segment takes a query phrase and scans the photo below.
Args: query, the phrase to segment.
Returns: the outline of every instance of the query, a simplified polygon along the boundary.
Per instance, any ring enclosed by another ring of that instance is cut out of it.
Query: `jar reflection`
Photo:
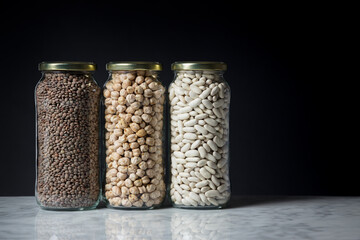
[[[123,211],[119,212],[115,210],[110,210],[105,213],[105,232],[107,240],[120,239],[124,240],[141,239],[171,239],[170,226],[169,227],[170,218],[161,213],[150,212],[128,211]]]
[[[35,225],[36,239],[41,240],[58,239],[56,240],[78,239],[95,240],[103,238],[104,230],[102,225],[100,223],[102,218],[97,211],[73,212],[63,212],[43,211],[39,211],[36,216]]]
[[[181,211],[183,212],[173,212],[171,219],[171,226],[172,238],[173,240],[194,239],[202,239],[206,240],[217,239],[235,239],[239,236],[232,236],[233,229],[237,228],[237,223],[234,223],[231,219],[231,214],[227,211],[228,212],[220,211],[213,211],[199,210],[195,212]]]

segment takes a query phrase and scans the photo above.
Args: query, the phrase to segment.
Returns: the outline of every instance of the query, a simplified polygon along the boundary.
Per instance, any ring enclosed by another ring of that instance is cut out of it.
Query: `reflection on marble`
[[[150,210],[146,211],[136,210],[130,211],[122,210],[110,210],[108,211],[104,211],[103,215],[105,220],[105,235],[107,240],[130,239],[171,239],[170,230],[170,225],[169,221],[170,217],[166,214],[164,214],[164,210]]]
[[[225,240],[230,239],[290,239],[294,240],[301,239],[323,239],[360,240],[360,197],[279,197],[275,198],[253,197],[234,198],[229,208],[218,210],[192,210],[169,208],[171,207],[152,210],[117,210],[104,208],[86,211],[65,212],[47,211],[39,209],[33,197],[0,197],[0,239],[39,239],[44,240],[85,239],[89,240],[96,239],[169,239],[180,240],[204,239],[208,240],[215,239]]]
[[[102,218],[97,211],[75,212],[57,212],[51,211],[39,210],[35,218],[35,233],[36,239],[43,240],[50,240],[84,239],[95,240],[103,238],[104,227]]]
[[[236,239],[240,237],[234,230],[239,226],[239,222],[235,220],[232,216],[228,211],[218,210],[201,210],[201,212],[187,211],[174,212],[171,216],[171,225],[172,239],[180,240],[185,239],[202,239],[206,240],[217,239]]]

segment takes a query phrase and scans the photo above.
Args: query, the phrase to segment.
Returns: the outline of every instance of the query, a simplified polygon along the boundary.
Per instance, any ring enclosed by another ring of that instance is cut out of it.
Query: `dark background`
[[[162,4],[154,1],[127,3],[120,1],[116,4],[102,1],[97,3],[81,1],[69,3],[62,2],[55,5],[28,3],[1,3],[1,104],[1,156],[0,195],[33,195],[35,179],[35,119],[33,90],[41,75],[36,66],[40,61],[93,61],[99,64],[94,76],[101,87],[108,77],[104,65],[110,61],[142,60],[162,62],[163,66],[161,79],[167,87],[174,77],[169,65],[175,61],[208,60],[225,62],[229,65],[225,77],[232,90],[230,129],[231,153],[231,177],[233,194],[316,195],[359,195],[358,179],[353,162],[340,147],[342,139],[337,138],[341,126],[338,115],[335,110],[339,108],[333,94],[328,87],[333,79],[331,62],[336,46],[335,34],[328,34],[336,21],[336,15],[326,14],[325,6],[303,5],[283,5],[253,6],[236,2],[221,2],[178,1]]]

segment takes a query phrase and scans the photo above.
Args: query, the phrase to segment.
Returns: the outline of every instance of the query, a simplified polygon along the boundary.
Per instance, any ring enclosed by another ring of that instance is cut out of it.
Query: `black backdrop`
[[[2,40],[1,61],[1,126],[2,130],[0,188],[0,195],[33,195],[35,178],[35,127],[33,90],[41,75],[37,68],[38,62],[55,60],[82,61],[95,61],[99,66],[94,76],[101,87],[108,77],[104,65],[110,61],[142,60],[162,62],[164,69],[161,74],[161,79],[167,87],[174,77],[169,67],[173,61],[209,60],[226,62],[229,66],[225,76],[232,90],[230,127],[231,155],[231,177],[233,194],[258,194],[355,195],[359,193],[352,168],[345,159],[333,160],[336,151],[330,143],[327,121],[323,117],[325,89],[324,84],[325,80],[318,71],[323,67],[324,50],[323,31],[326,24],[321,14],[321,9],[307,6],[261,6],[250,6],[233,2],[170,2],[164,5],[158,2],[126,4],[120,0],[117,4],[109,3],[74,2],[65,5],[63,1],[56,6],[30,3],[1,5],[1,36]]]

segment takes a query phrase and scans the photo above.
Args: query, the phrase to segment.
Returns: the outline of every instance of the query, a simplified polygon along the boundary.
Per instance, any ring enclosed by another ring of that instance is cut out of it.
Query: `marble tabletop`
[[[153,210],[118,210],[102,208],[87,211],[63,212],[41,210],[36,204],[34,197],[0,197],[0,239],[42,239],[51,240],[74,239],[177,239],[219,239],[223,240],[228,239],[274,239],[278,240],[283,239],[315,239],[360,240],[360,197],[271,197],[233,197],[228,208],[220,210],[190,210],[167,207]]]

